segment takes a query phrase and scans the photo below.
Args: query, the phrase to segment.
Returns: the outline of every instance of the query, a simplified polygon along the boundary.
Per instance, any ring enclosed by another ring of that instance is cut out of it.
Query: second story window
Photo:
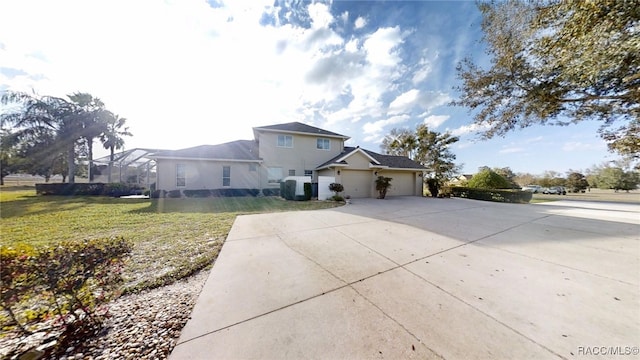
[[[330,139],[322,138],[318,138],[317,141],[317,149],[326,150],[330,150]]]
[[[277,145],[278,147],[293,148],[293,137],[290,135],[278,135]]]

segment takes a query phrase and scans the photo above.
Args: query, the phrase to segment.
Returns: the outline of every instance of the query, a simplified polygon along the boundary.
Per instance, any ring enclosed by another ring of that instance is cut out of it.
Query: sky
[[[55,0],[4,0],[0,2],[0,90],[33,91],[41,95],[63,96],[77,92],[87,92],[101,99],[111,111],[125,118],[133,137],[126,138],[126,148],[176,149],[253,138],[252,127],[298,121],[352,137],[346,144],[380,152],[381,139],[394,128],[413,129],[423,122],[435,131],[459,136],[461,140],[451,147],[462,173],[474,174],[480,166],[509,167],[515,172],[541,174],[545,171],[585,170],[594,165],[617,159],[597,135],[597,123],[586,122],[566,127],[538,126],[512,132],[506,136],[482,141],[468,109],[448,105],[458,97],[456,66],[465,56],[484,67],[490,63],[481,40],[481,17],[474,1],[321,1],[153,0]],[[99,145],[94,147],[97,156],[108,155]]]

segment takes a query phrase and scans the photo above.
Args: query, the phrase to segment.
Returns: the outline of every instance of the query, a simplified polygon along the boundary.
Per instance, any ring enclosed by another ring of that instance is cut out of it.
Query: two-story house
[[[288,176],[309,176],[315,183],[321,175],[331,177],[344,186],[344,194],[356,198],[376,196],[375,179],[381,175],[393,178],[387,196],[411,195],[422,196],[422,179],[424,168],[419,164],[405,157],[384,155],[356,147],[346,147],[344,144],[350,137],[297,122],[287,123],[253,128],[254,140],[241,140],[215,145],[205,145],[179,150],[157,152],[153,156],[157,164],[157,181],[156,188],[160,190],[211,189],[279,189],[279,183]]]

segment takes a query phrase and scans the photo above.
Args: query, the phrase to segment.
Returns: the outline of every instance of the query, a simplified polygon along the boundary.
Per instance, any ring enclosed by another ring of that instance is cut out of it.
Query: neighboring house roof
[[[318,166],[317,169],[321,169],[336,166],[346,166],[347,164],[346,159],[357,152],[362,152],[371,159],[372,167],[400,169],[419,169],[424,170],[425,168],[421,165],[405,156],[385,155],[357,147],[345,147],[342,153],[330,160]]]
[[[313,126],[298,122],[289,122],[291,123],[286,123],[267,126],[259,127],[253,127],[254,134],[259,131],[275,132],[286,133],[290,133],[309,134],[340,138],[346,140],[350,138],[350,137],[318,128]]]
[[[219,160],[250,161],[262,161],[258,156],[258,151],[257,142],[250,140],[238,140],[230,142],[216,145],[204,145],[178,150],[174,150],[160,151],[152,155],[153,158],[162,159],[196,159]]]

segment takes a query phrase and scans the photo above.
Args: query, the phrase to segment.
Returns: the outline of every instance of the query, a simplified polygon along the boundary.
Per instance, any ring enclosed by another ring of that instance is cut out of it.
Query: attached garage
[[[344,194],[352,197],[353,198],[365,198],[372,197],[373,179],[372,171],[368,170],[342,170],[342,184],[344,187]]]
[[[390,173],[384,172],[381,175],[392,178],[391,182],[391,186],[387,192],[387,196],[412,196],[416,195],[416,176],[414,172],[394,172]]]
[[[400,156],[380,154],[357,147],[345,147],[344,151],[334,158],[320,165],[316,169],[319,176],[330,176],[343,185],[344,189],[343,195],[355,198],[376,198],[379,194],[375,189],[375,181],[378,176],[392,177],[391,187],[387,192],[387,196],[422,196],[422,179],[419,175],[426,171],[423,166],[404,156]]]

